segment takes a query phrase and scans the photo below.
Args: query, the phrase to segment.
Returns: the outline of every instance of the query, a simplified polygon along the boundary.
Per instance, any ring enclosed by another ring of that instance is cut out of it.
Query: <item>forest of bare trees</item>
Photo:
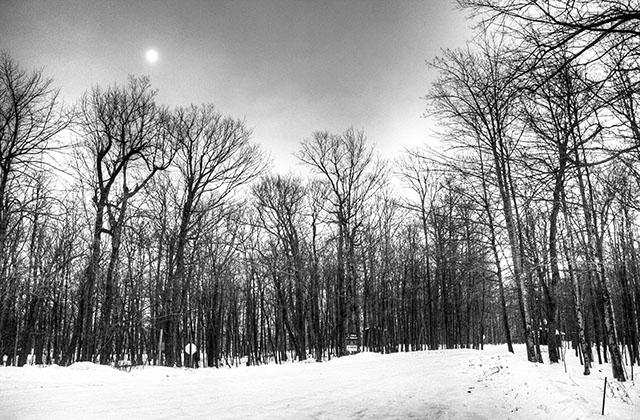
[[[295,157],[306,176],[271,169],[262,149],[252,142],[249,123],[226,115],[210,104],[172,109],[158,103],[149,77],[132,77],[118,84],[90,87],[75,104],[64,104],[53,81],[41,70],[23,69],[7,51],[0,53],[0,352],[13,364],[70,363],[84,359],[106,364],[121,360],[177,366],[221,366],[338,357],[347,354],[347,343],[355,341],[359,350],[390,352],[462,347],[480,349],[486,344],[525,343],[529,362],[560,362],[567,342],[587,373],[594,363],[611,362],[614,377],[623,382],[640,360],[640,167],[640,8],[635,1],[553,1],[485,0],[457,2],[476,21],[475,36],[464,48],[444,51],[425,68],[435,79],[422,93],[427,116],[434,121],[442,149],[412,148],[391,162],[380,158],[362,130],[346,127],[343,133],[316,131],[301,139]],[[191,342],[199,352],[184,352]]]

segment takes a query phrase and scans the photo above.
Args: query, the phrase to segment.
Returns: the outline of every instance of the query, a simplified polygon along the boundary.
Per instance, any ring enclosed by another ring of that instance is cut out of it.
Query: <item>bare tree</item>
[[[20,67],[6,51],[0,51],[0,297],[0,331],[5,331],[4,325],[11,310],[11,304],[7,299],[13,294],[4,289],[8,287],[7,276],[9,250],[7,245],[8,241],[10,218],[20,210],[20,200],[16,198],[17,189],[30,178],[29,169],[35,164],[43,161],[44,154],[53,147],[52,140],[70,124],[70,113],[63,109],[59,96],[59,90],[53,88],[53,80],[44,76],[42,70],[29,72]],[[0,351],[6,346],[1,334],[0,339]]]
[[[184,289],[182,284],[186,274],[186,264],[185,257],[190,237],[199,218],[209,212],[214,211],[232,195],[238,187],[256,178],[266,167],[259,147],[250,143],[251,132],[243,121],[223,116],[211,104],[198,107],[180,108],[175,111],[171,126],[171,134],[177,143],[177,153],[175,162],[181,178],[183,193],[179,211],[180,216],[176,242],[169,276],[170,298],[171,304],[166,318],[167,350],[167,362],[171,364],[179,362],[178,353],[179,316],[184,310]]]
[[[281,273],[291,273],[286,276],[292,278],[294,295],[287,300],[293,303],[293,314],[289,315],[289,310],[285,304],[285,291],[291,287],[284,288],[279,280],[280,274],[275,272],[274,277],[279,283],[276,287],[277,297],[283,307],[283,320],[286,326],[294,346],[298,360],[306,360],[306,326],[307,300],[306,296],[308,289],[304,267],[303,244],[301,234],[302,207],[305,200],[305,192],[300,179],[292,176],[276,176],[265,176],[252,190],[256,200],[256,208],[263,228],[279,242],[279,252],[284,256],[285,266],[278,270]]]
[[[427,331],[429,347],[434,350],[438,345],[434,323],[434,306],[435,300],[431,295],[432,287],[431,283],[432,279],[430,255],[429,232],[428,222],[431,211],[431,206],[438,188],[438,181],[432,170],[425,153],[419,150],[408,150],[401,157],[398,162],[401,177],[408,186],[417,196],[417,202],[410,202],[409,207],[414,211],[418,212],[421,224],[424,243],[424,249],[423,256],[426,273],[426,280],[425,289],[427,293],[426,297],[428,318]]]
[[[539,361],[534,348],[531,320],[524,275],[523,245],[519,229],[518,205],[512,173],[513,155],[519,141],[518,116],[517,108],[520,92],[509,58],[512,56],[503,39],[486,37],[479,43],[477,52],[471,49],[452,51],[447,50],[430,65],[440,74],[427,97],[431,108],[429,112],[439,117],[446,126],[448,137],[462,147],[475,148],[474,142],[482,147],[481,153],[487,153],[492,161],[493,175],[500,194],[503,214],[509,240],[514,278],[518,290],[520,310],[528,357],[531,362]]]
[[[111,352],[108,338],[112,307],[115,294],[115,275],[125,217],[129,200],[160,170],[166,169],[171,161],[172,151],[166,131],[166,111],[155,103],[156,91],[151,89],[149,77],[130,77],[127,86],[111,86],[106,89],[96,87],[82,96],[79,108],[78,134],[82,136],[80,156],[90,174],[89,187],[93,189],[93,203],[95,207],[95,217],[92,230],[91,248],[86,274],[79,291],[79,313],[74,335],[74,344],[77,344],[78,358],[88,360],[94,356],[96,342],[93,338],[93,319],[95,292],[101,273],[102,234],[109,234],[111,241],[111,252],[105,280],[105,290],[100,329],[101,345],[101,362],[106,362]],[[105,217],[108,217],[108,228],[105,227]],[[118,200],[112,197],[118,193]]]
[[[320,235],[323,207],[326,201],[328,192],[326,186],[322,180],[311,180],[306,187],[306,191],[308,215],[311,231],[311,237],[307,240],[310,244],[311,264],[308,265],[309,269],[310,284],[309,299],[309,309],[311,321],[310,330],[310,334],[312,338],[312,344],[314,348],[316,361],[322,361],[326,341],[327,322],[323,322],[326,315],[328,311],[324,311],[325,317],[323,317],[323,310],[326,303],[322,297],[322,290],[324,287],[321,274],[321,263],[320,258],[321,250]]]
[[[554,333],[557,329],[558,305],[557,290],[561,281],[559,249],[560,211],[566,211],[565,191],[574,163],[572,156],[577,148],[599,135],[602,128],[595,117],[599,107],[593,88],[585,77],[584,70],[577,65],[565,65],[565,56],[559,51],[554,56],[550,56],[544,66],[529,75],[536,85],[539,80],[548,80],[543,86],[530,92],[526,97],[523,109],[527,124],[533,135],[533,145],[528,152],[528,166],[533,176],[551,192],[548,240],[549,267],[551,272],[551,278],[547,282],[544,275],[540,277],[547,305],[548,328],[551,333],[549,339],[549,358],[552,363],[558,363],[559,357]],[[574,306],[578,327],[579,344],[585,357],[585,374],[589,374],[589,363],[584,332],[584,321],[580,307],[581,303],[577,300]],[[578,285],[573,283],[573,292],[577,297],[580,293]],[[561,71],[557,72],[558,66],[564,66]],[[550,74],[556,75],[549,79]]]
[[[457,0],[460,7],[474,11],[475,16],[482,16],[480,26],[487,27],[494,26],[516,38],[532,43],[536,47],[528,51],[530,60],[523,61],[522,68],[523,74],[536,67],[556,51],[568,51],[563,64],[547,77],[552,78],[565,66],[577,60],[592,62],[605,56],[607,48],[598,50],[603,45],[612,41],[620,45],[640,36],[639,24],[640,20],[640,7],[635,0],[600,0],[596,2],[588,0],[576,0],[568,2],[561,0]]]
[[[364,132],[350,128],[341,135],[336,135],[325,132],[315,132],[313,137],[302,140],[298,158],[320,175],[330,192],[328,196],[326,209],[337,229],[336,236],[337,269],[336,280],[338,320],[336,331],[336,340],[338,351],[343,355],[346,351],[346,333],[357,334],[359,342],[361,337],[359,306],[357,296],[357,274],[355,256],[357,237],[362,226],[362,211],[368,199],[372,197],[379,188],[384,178],[385,165],[375,157],[372,148],[367,147]]]

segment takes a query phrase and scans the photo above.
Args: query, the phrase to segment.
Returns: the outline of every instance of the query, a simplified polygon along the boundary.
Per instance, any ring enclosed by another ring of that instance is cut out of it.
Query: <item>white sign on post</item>
[[[348,353],[355,353],[358,351],[358,347],[357,334],[348,334],[346,340],[346,349]]]
[[[190,343],[185,346],[185,353],[192,355],[196,353],[197,351],[197,347],[195,344],[191,343]]]

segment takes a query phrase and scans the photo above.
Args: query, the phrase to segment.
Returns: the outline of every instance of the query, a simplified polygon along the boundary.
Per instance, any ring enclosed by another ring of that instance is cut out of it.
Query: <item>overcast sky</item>
[[[66,102],[72,102],[94,84],[126,83],[127,74],[151,76],[152,85],[159,90],[159,101],[171,107],[212,102],[224,114],[245,119],[254,132],[253,140],[273,157],[275,170],[295,169],[296,161],[292,154],[298,150],[299,141],[320,129],[339,134],[351,126],[363,130],[383,157],[393,158],[405,147],[415,147],[429,141],[429,123],[421,117],[425,107],[423,99],[433,75],[425,64],[443,49],[462,46],[470,34],[465,16],[448,0],[306,0],[175,1],[55,0],[46,1],[2,0],[0,6],[0,49],[6,49],[24,68],[42,67],[61,89]],[[154,64],[145,60],[145,53],[150,47],[156,49],[160,57]]]

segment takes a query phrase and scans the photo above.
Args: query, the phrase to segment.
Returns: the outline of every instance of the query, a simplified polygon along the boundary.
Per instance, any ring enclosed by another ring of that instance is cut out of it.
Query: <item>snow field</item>
[[[483,352],[471,350],[447,350],[389,354],[362,353],[322,363],[299,363],[218,369],[181,369],[161,367],[140,368],[125,372],[84,362],[66,368],[54,366],[46,367],[0,368],[0,419],[176,419],[408,419],[601,419],[603,376],[610,376],[610,367],[596,365],[588,377],[583,376],[579,361],[572,354],[567,356],[567,374],[563,365],[538,365],[527,362],[523,346],[517,346],[515,355],[508,354],[502,347],[489,347]],[[624,384],[609,381],[604,419],[640,419],[640,388],[630,381]]]

